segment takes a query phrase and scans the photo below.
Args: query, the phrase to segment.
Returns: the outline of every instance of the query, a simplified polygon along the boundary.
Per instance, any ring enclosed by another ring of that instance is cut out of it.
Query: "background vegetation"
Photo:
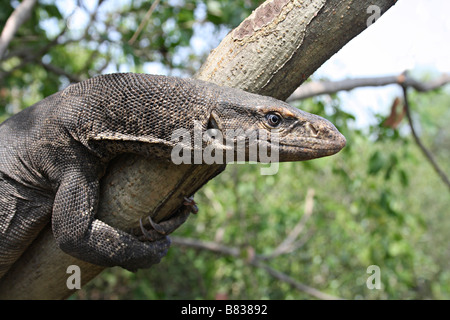
[[[206,185],[195,197],[201,210],[175,233],[176,240],[167,257],[158,266],[132,274],[120,268],[108,269],[71,298],[88,299],[184,299],[293,299],[326,298],[325,294],[348,299],[450,299],[449,247],[450,203],[449,192],[413,141],[406,118],[396,127],[386,122],[391,110],[388,104],[383,113],[376,115],[376,125],[355,129],[355,115],[343,111],[337,95],[326,95],[295,102],[294,106],[330,119],[347,138],[347,147],[336,156],[302,163],[281,164],[276,176],[260,175],[261,164],[230,164],[226,171]],[[190,76],[197,70],[208,53],[230,29],[238,25],[261,1],[240,0],[236,1],[184,0],[162,1],[152,12],[147,1],[100,1],[88,3],[81,1],[40,1],[29,19],[18,31],[0,65],[0,121],[72,83],[101,73],[121,71],[146,72],[150,70],[171,75]],[[446,87],[426,93],[409,92],[409,100],[422,142],[427,146],[446,173],[450,172],[450,107],[450,94]],[[382,286],[381,290],[369,290],[366,285],[369,265],[380,266]],[[19,2],[1,0],[0,27],[4,24]],[[194,239],[204,246],[187,245],[186,239]],[[279,246],[295,233],[295,239],[287,246]],[[428,74],[414,74],[422,80],[427,80]]]

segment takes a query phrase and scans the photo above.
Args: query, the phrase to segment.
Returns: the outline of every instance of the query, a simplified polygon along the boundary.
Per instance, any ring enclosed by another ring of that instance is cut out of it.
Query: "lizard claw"
[[[153,221],[151,217],[149,216],[148,215],[148,220],[153,229],[159,233],[163,235],[166,235],[167,230],[166,230],[161,226]]]
[[[159,223],[154,222],[150,216],[148,216],[148,221],[153,229],[154,230],[146,230],[144,226],[141,217],[139,221],[140,228],[145,239],[151,241],[155,241],[171,233],[175,230],[182,224],[186,221],[191,212],[195,214],[198,212],[198,208],[192,196],[188,198],[186,196],[184,199],[183,206],[175,214],[175,215],[168,220],[163,221]]]
[[[161,237],[156,236],[155,238],[154,230],[150,230],[153,232],[149,232],[148,229],[147,231],[143,225],[142,220],[142,216],[139,220],[140,228],[145,239],[146,239],[150,241],[155,241],[159,239]]]
[[[184,197],[184,200],[183,205],[190,207],[190,209],[193,214],[197,214],[198,212],[198,207],[195,202],[192,195],[191,197],[187,198],[188,197]]]

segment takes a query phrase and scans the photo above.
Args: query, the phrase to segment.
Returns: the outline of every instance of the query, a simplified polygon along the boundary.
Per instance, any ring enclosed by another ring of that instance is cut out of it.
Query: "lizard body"
[[[306,113],[278,100],[197,80],[181,78],[128,73],[103,75],[72,85],[13,116],[0,125],[0,275],[0,279],[50,220],[56,241],[63,251],[85,261],[104,266],[120,266],[132,270],[149,267],[158,262],[167,252],[170,242],[166,236],[154,241],[140,241],[137,237],[108,225],[95,217],[98,204],[99,182],[110,160],[122,153],[132,153],[169,160],[174,146],[171,136],[176,129],[184,128],[189,132],[194,131],[194,120],[201,124],[202,130],[213,129],[221,131],[244,129],[266,130],[269,134],[273,128],[280,134],[279,143],[276,150],[279,154],[279,161],[300,161],[330,155],[339,151],[345,144],[345,139],[330,122],[320,117]]]

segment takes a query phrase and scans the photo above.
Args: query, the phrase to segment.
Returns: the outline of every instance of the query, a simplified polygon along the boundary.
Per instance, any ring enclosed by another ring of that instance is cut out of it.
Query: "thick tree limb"
[[[268,0],[252,13],[240,26],[230,33],[212,53],[195,77],[222,85],[245,89],[249,91],[269,95],[281,99],[285,99],[322,64],[339,49],[368,26],[367,0],[355,0],[350,2],[337,0]],[[177,166],[170,162],[151,160],[125,154],[108,168],[106,176],[102,179],[101,202],[99,217],[116,227],[128,229],[138,226],[139,217],[150,215],[157,221],[164,219],[180,206],[184,197],[193,193],[224,169],[224,165],[189,165]],[[74,261],[58,249],[51,236],[41,235],[0,283],[0,298],[40,298],[51,299],[64,298],[73,293],[66,286],[66,267]],[[86,283],[100,268],[78,260],[76,264],[82,269],[82,283]],[[378,6],[383,14],[396,2],[391,0],[374,0],[369,4]],[[52,265],[52,272],[40,267]]]
[[[9,44],[12,40],[15,34],[19,28],[30,16],[32,10],[37,0],[23,0],[17,8],[16,8],[8,19],[4,27],[0,36],[0,61],[3,57]]]
[[[369,5],[374,5],[380,8],[382,14],[397,1],[388,0],[368,2],[364,1],[357,1],[345,2],[338,0],[319,0],[297,1],[280,0],[265,2],[256,10],[238,27],[227,35],[219,47],[229,50],[215,50],[209,55],[199,72],[208,71],[209,76],[204,80],[211,80],[218,79],[217,84],[227,85],[229,81],[236,83],[241,88],[248,91],[271,96],[284,100],[320,66],[342,47],[342,44],[349,41],[368,26],[369,15],[367,9]]]
[[[347,79],[336,81],[317,81],[306,83],[296,89],[292,95],[286,101],[292,101],[301,100],[315,96],[326,94],[333,94],[342,91],[348,91],[362,87],[371,87],[384,86],[392,84],[399,84],[407,87],[411,87],[420,92],[424,92],[434,90],[450,83],[450,74],[442,74],[439,78],[426,82],[422,82],[402,73],[401,75],[395,76],[376,77]]]

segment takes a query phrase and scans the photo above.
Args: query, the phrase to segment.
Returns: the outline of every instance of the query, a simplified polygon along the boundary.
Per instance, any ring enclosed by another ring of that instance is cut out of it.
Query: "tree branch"
[[[67,72],[63,69],[53,65],[46,63],[44,63],[40,60],[36,61],[45,69],[48,71],[53,73],[57,75],[64,76],[68,78],[70,82],[74,83],[82,81],[82,79],[75,75],[71,74]]]
[[[12,40],[15,34],[19,28],[30,16],[32,10],[37,0],[23,0],[17,8],[16,8],[8,19],[4,27],[0,36],[0,60],[2,60],[7,48],[9,44]]]
[[[207,241],[202,241],[190,238],[185,238],[173,236],[171,242],[177,245],[201,250],[205,250],[224,255],[231,256],[238,259],[247,256],[246,262],[251,266],[263,269],[269,273],[273,277],[279,280],[287,283],[296,289],[312,296],[318,299],[325,300],[339,300],[343,298],[330,295],[322,292],[297,281],[291,277],[273,268],[262,262],[259,255],[250,255],[242,254],[240,249],[223,245],[218,243]]]
[[[333,94],[342,91],[348,91],[362,87],[371,87],[384,86],[394,84],[399,84],[407,87],[411,87],[420,92],[430,91],[441,87],[449,83],[450,83],[450,74],[443,74],[438,78],[434,80],[426,82],[422,82],[402,73],[401,75],[395,76],[376,77],[366,78],[358,78],[335,81],[312,82],[306,83],[296,89],[292,95],[287,100],[288,102],[297,100],[301,100],[315,96],[326,94]]]
[[[158,5],[160,1],[161,0],[155,0],[146,13],[138,28],[128,42],[130,44],[128,45],[133,45],[136,40],[148,22],[149,18],[150,20],[151,15]]]
[[[265,259],[269,259],[286,253],[291,252],[299,247],[296,241],[298,237],[303,231],[306,224],[313,212],[314,202],[314,195],[315,191],[311,188],[309,188],[306,195],[304,213],[302,217],[295,227],[292,230],[282,243],[276,248],[268,255],[266,255]],[[301,246],[305,242],[300,242]]]
[[[67,77],[70,81],[75,82],[80,81],[80,79],[67,73],[63,70],[59,68],[52,66],[47,67],[42,61],[42,57],[53,47],[60,44],[62,45],[66,43],[59,43],[59,39],[64,35],[67,30],[67,27],[64,27],[56,37],[41,48],[37,51],[33,51],[28,47],[22,48],[22,49],[10,52],[4,56],[5,60],[13,57],[17,57],[21,59],[19,64],[7,71],[0,71],[0,81],[2,81],[12,73],[16,70],[18,70],[24,67],[28,64],[33,62],[39,64],[48,70],[46,71],[54,72],[59,75],[63,75]]]
[[[416,132],[413,122],[410,109],[407,91],[407,86],[403,85],[404,104],[410,128],[411,128],[411,132],[417,145],[418,145],[422,152],[428,160],[437,174],[448,188],[450,191],[450,182],[447,176],[439,166],[433,156],[424,145],[419,137]]]
[[[306,293],[318,299],[323,300],[343,300],[342,298],[324,293],[312,287],[306,285],[297,281],[291,277],[264,264],[259,261],[256,261],[252,264],[265,270],[273,277],[281,281],[285,282],[289,284],[293,287],[298,290]]]
[[[337,300],[342,298],[329,295],[299,282],[284,273],[272,268],[263,262],[283,254],[290,252],[299,247],[296,244],[296,240],[303,231],[306,224],[313,212],[314,189],[308,189],[305,201],[304,215],[284,240],[269,254],[263,255],[255,254],[252,249],[245,248],[246,252],[243,255],[240,248],[227,246],[216,242],[204,241],[190,238],[172,237],[172,242],[178,245],[201,250],[205,250],[224,255],[231,256],[238,259],[246,258],[246,262],[252,266],[263,269],[269,273],[273,277],[289,284],[296,289],[319,299],[326,300]]]
[[[437,163],[430,151],[426,148],[417,134],[412,120],[407,93],[407,88],[410,87],[419,92],[425,92],[434,90],[442,87],[450,83],[450,74],[443,74],[439,77],[433,80],[425,82],[419,81],[409,76],[406,71],[397,76],[374,77],[368,78],[358,78],[335,81],[311,82],[303,85],[296,89],[292,95],[286,100],[290,102],[324,94],[332,94],[341,91],[347,91],[361,87],[369,87],[384,86],[394,84],[400,85],[403,89],[405,109],[409,124],[414,140],[430,163],[435,171],[439,176],[447,187],[450,189],[450,183],[449,179]]]

